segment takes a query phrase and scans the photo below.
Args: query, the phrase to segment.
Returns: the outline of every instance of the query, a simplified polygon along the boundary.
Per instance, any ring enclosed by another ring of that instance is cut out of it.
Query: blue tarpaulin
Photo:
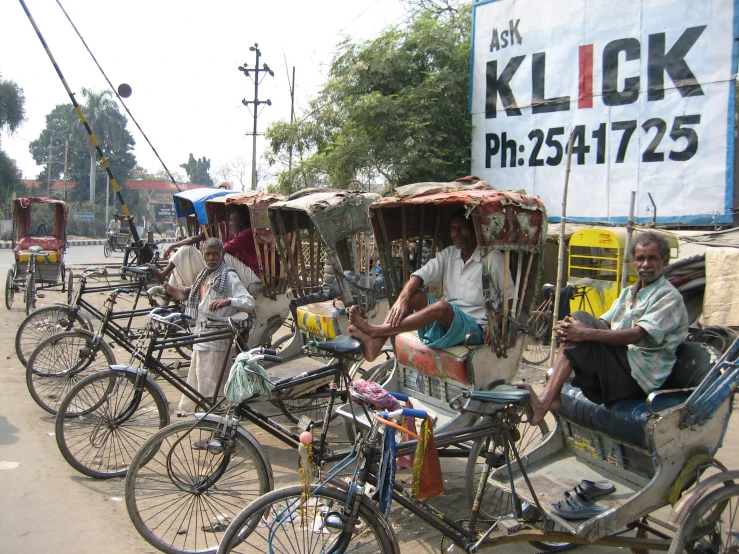
[[[204,224],[208,223],[205,208],[205,202],[209,199],[233,193],[229,190],[225,189],[200,188],[180,192],[173,195],[176,215],[179,218],[189,215],[196,214],[199,223]]]

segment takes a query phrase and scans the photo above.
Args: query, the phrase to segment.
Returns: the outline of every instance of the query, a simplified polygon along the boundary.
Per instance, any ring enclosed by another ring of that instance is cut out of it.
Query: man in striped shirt
[[[688,316],[681,295],[663,276],[664,266],[669,262],[670,250],[667,240],[657,233],[650,231],[637,235],[631,251],[639,281],[632,286],[624,289],[609,311],[597,319],[587,312],[577,311],[557,324],[554,329],[561,345],[551,375],[541,396],[537,396],[529,383],[521,383],[517,385],[530,391],[533,414],[529,423],[537,425],[549,410],[559,408],[561,388],[574,370],[573,386],[577,386],[590,401],[600,404],[606,404],[629,398],[644,398],[663,384],[671,372],[676,358],[675,351],[686,335],[688,327]]]

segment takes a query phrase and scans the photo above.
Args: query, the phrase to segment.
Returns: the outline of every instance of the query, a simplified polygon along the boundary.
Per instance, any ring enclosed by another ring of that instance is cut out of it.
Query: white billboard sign
[[[553,221],[560,217],[567,156],[565,150],[570,131],[575,132],[567,209],[568,219],[626,222],[632,190],[637,192],[636,216],[639,221],[650,221],[656,213],[658,223],[703,224],[730,223],[734,197],[734,132],[737,20],[734,0],[493,0],[474,4],[470,108],[472,115],[472,173],[503,189],[523,189],[542,198]]]

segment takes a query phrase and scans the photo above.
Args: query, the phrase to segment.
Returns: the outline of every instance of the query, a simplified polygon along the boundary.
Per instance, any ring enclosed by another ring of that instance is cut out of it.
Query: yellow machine
[[[592,227],[580,229],[573,233],[569,241],[568,254],[568,283],[576,286],[575,296],[570,301],[570,311],[584,310],[598,317],[607,311],[620,294],[627,233],[625,228]],[[671,247],[671,259],[677,258],[678,241],[673,235],[666,235]],[[631,264],[629,268],[628,285],[633,284],[637,279]],[[634,238],[639,235],[640,230],[634,230]]]

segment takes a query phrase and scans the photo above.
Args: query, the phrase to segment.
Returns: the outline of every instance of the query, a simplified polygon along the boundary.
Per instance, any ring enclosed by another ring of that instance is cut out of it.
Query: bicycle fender
[[[733,481],[739,478],[739,470],[729,470],[711,476],[697,484],[692,492],[679,500],[673,509],[670,515],[669,521],[678,527],[682,525],[684,521],[691,512],[694,506],[709,492],[722,486],[728,481]]]
[[[274,478],[273,471],[270,460],[267,454],[264,450],[260,442],[247,430],[240,425],[238,425],[236,429],[237,434],[252,445],[258,453],[264,462],[267,470],[268,476],[269,489],[270,491],[274,490]],[[220,424],[225,424],[225,418],[215,414],[209,414],[198,412],[193,414],[196,419],[209,421]]]

